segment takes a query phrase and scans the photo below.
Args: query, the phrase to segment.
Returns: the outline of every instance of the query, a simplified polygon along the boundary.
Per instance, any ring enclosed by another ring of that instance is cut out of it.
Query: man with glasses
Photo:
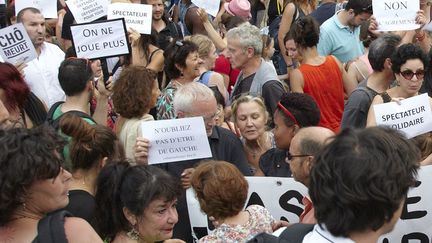
[[[337,57],[341,62],[345,63],[362,55],[364,51],[364,48],[359,38],[360,30],[360,25],[369,19],[372,14],[372,0],[349,0],[344,9],[338,12],[332,17],[323,23],[320,27],[320,35],[319,42],[317,47],[319,55],[324,56],[333,55]]]
[[[38,57],[26,64],[19,64],[24,66],[24,78],[33,93],[46,103],[49,109],[56,102],[65,100],[65,94],[61,88],[57,77],[58,75],[58,69],[65,56],[64,52],[57,46],[45,41],[45,34],[46,30],[45,25],[45,19],[40,10],[32,7],[22,9],[17,15],[17,22],[23,24],[36,50]],[[23,66],[17,68],[19,69]]]
[[[289,164],[293,178],[307,187],[309,186],[310,176],[310,171],[313,165],[314,156],[328,143],[335,134],[329,129],[322,127],[307,127],[299,130],[293,138],[291,142],[289,150],[286,159]],[[300,223],[312,224],[316,223],[313,205],[309,196],[305,196],[302,201],[305,207],[303,212],[300,216]]]

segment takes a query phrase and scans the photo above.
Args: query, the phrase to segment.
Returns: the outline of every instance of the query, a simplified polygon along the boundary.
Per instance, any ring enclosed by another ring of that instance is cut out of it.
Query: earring
[[[139,240],[139,233],[133,226],[130,231],[126,234],[128,238],[132,239],[133,240]]]

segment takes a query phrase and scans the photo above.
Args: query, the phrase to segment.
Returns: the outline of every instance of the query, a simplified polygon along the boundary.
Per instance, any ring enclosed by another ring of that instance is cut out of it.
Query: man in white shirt
[[[36,50],[38,57],[27,64],[24,70],[24,77],[32,92],[42,100],[44,101],[48,108],[54,103],[65,99],[65,95],[59,84],[58,77],[58,69],[65,56],[64,52],[57,46],[51,43],[45,42],[45,18],[39,10],[35,8],[29,7],[20,11],[17,16],[17,22],[21,22],[24,26]]]

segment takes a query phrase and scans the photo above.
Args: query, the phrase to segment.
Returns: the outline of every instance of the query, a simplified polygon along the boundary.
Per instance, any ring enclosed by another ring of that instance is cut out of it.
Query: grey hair
[[[257,55],[261,55],[263,47],[262,39],[261,37],[261,33],[258,27],[255,26],[250,24],[249,22],[245,22],[239,26],[232,29],[228,31],[226,35],[228,39],[239,39],[242,46],[245,50],[248,47],[252,47],[254,50],[255,57]]]
[[[193,102],[198,101],[208,101],[215,98],[213,91],[208,87],[204,84],[193,81],[191,83],[183,85],[179,87],[174,96],[173,105],[176,116],[179,112],[191,112],[192,110]]]
[[[370,44],[368,57],[371,66],[373,70],[379,72],[384,70],[384,63],[386,59],[391,57],[396,51],[401,41],[401,37],[398,35],[388,33],[381,36],[376,39]]]

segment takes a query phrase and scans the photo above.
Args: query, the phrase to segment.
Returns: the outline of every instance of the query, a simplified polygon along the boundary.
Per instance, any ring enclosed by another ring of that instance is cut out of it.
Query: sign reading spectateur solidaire
[[[150,141],[148,161],[149,164],[155,164],[188,160],[213,157],[212,156],[204,123],[203,117],[190,117],[192,118],[172,119],[168,120],[148,121],[142,123],[141,128],[142,136]]]
[[[0,29],[0,54],[3,60],[10,63],[14,64],[19,62],[23,62],[27,63],[37,57],[37,54],[33,44],[30,39],[24,27],[21,23],[19,23],[2,29]]]
[[[142,34],[151,34],[152,20],[152,5],[144,4],[120,3],[113,3],[108,6],[108,19],[125,18],[126,28],[132,28]]]
[[[83,58],[93,59],[96,58],[107,57],[124,55],[130,53],[129,46],[127,40],[127,33],[125,28],[124,19],[117,19],[91,23],[87,24],[80,24],[71,26],[71,30],[73,39],[73,44],[78,58]]]

